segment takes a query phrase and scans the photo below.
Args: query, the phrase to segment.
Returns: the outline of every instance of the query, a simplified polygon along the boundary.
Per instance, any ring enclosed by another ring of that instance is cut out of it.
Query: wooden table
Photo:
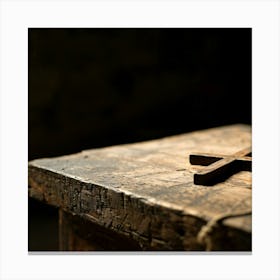
[[[251,172],[247,171],[238,172],[225,180],[212,186],[194,185],[192,176],[203,167],[189,164],[189,154],[194,153],[232,154],[251,145],[251,127],[246,125],[232,125],[169,137],[150,141],[82,151],[81,153],[53,158],[40,159],[29,162],[29,196],[59,208],[60,250],[76,250],[80,251],[91,250],[121,251],[140,250],[192,251],[211,250],[234,251],[251,251],[251,205],[252,201]]]

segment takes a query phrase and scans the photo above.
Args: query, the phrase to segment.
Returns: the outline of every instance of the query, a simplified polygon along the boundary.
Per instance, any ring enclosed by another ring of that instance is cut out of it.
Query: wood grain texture
[[[60,209],[59,212],[59,250],[62,251],[137,251],[141,249],[136,241],[133,240],[108,229],[90,221],[73,214],[65,212]]]
[[[246,147],[251,145],[251,127],[244,125],[232,125],[179,135],[151,141],[83,151],[81,153],[54,158],[40,159],[29,162],[29,195],[40,200],[69,212],[137,242],[142,250],[205,250],[205,245],[198,242],[197,236],[203,225],[220,215],[226,213],[245,212],[251,209],[251,172],[243,171],[233,175],[224,182],[210,187],[193,185],[193,174],[201,168],[200,166],[191,166],[188,159],[191,153],[196,153],[232,154]],[[212,232],[214,242],[213,250],[251,250],[251,214],[238,217],[233,217],[223,220],[218,230]]]

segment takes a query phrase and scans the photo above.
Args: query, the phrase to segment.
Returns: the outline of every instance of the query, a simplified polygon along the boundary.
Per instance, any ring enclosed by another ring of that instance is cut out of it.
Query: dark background
[[[28,86],[29,96],[28,103],[29,109],[28,149],[29,161],[36,158],[56,156],[73,153],[86,149],[145,140],[207,128],[235,123],[251,123],[251,28],[198,29],[181,28],[177,29],[134,29],[32,29],[28,33]],[[29,200],[29,250],[57,250],[57,210]]]

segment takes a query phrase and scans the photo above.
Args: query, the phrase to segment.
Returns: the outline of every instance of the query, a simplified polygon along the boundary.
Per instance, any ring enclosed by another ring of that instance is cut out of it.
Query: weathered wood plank
[[[251,145],[251,127],[244,125],[232,125],[145,142],[84,151],[80,153],[56,158],[34,160],[29,163],[29,195],[46,203],[57,206],[66,211],[77,215],[138,242],[140,247],[145,250],[205,250],[205,244],[198,243],[197,236],[203,225],[223,213],[245,212],[251,209],[251,173],[244,171],[235,174],[225,181],[211,187],[193,185],[193,173],[201,168],[200,166],[191,166],[188,159],[190,154],[196,152],[200,153],[231,154]],[[251,214],[241,217],[224,219],[221,225],[226,231],[222,237],[216,238],[213,250],[250,250],[251,222]],[[225,239],[233,238],[229,236],[234,236],[235,243],[231,242],[231,248],[225,247]],[[240,238],[249,242],[237,242]]]
[[[134,251],[141,250],[137,242],[130,238],[125,237],[114,232],[106,228],[91,222],[89,220],[81,218],[77,215],[73,215],[64,211],[60,209],[59,212],[59,247],[60,251],[128,251]]]

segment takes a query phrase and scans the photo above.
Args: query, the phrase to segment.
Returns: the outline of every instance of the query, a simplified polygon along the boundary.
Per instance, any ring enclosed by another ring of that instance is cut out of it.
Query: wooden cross
[[[206,185],[208,186],[216,184],[225,180],[232,175],[240,171],[252,171],[252,164],[251,147],[249,147],[230,155],[216,155],[204,153],[200,153],[192,154],[189,157],[190,163],[194,165],[201,165],[206,167],[194,174],[194,184],[199,185]]]

